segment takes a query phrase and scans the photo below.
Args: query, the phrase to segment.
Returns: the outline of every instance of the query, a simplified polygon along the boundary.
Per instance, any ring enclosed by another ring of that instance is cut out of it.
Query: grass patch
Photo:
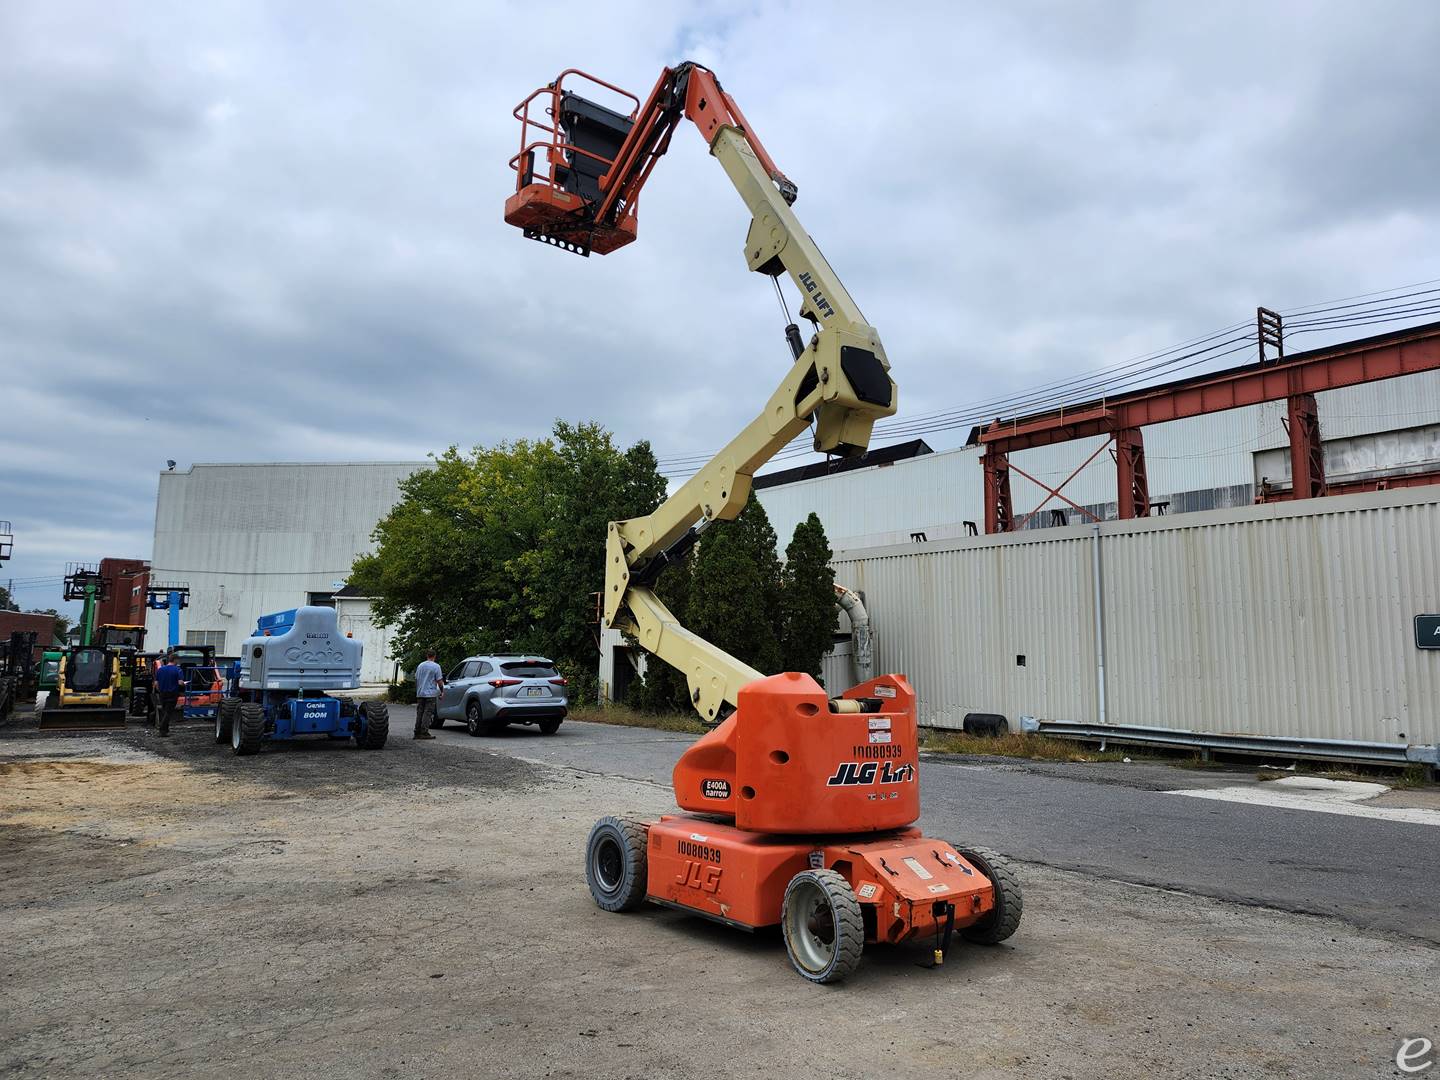
[[[944,753],[998,756],[1062,762],[1123,761],[1128,756],[1124,751],[1112,750],[1101,751],[1085,743],[1033,734],[1012,733],[993,737],[971,735],[960,732],[922,729],[920,743],[922,749]]]
[[[609,704],[602,706],[589,706],[571,710],[570,715],[574,720],[691,734],[703,734],[708,730],[697,717],[676,713],[648,713],[622,705]]]

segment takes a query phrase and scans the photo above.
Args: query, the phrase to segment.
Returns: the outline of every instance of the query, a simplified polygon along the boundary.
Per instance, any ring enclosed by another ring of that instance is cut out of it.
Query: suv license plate
[[[526,687],[526,695],[530,697],[539,697],[545,695],[545,689],[541,687],[533,687]]]

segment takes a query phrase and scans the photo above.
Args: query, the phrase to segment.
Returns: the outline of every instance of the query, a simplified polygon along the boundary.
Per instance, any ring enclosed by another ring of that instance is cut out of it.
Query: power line
[[[1072,403],[1076,404],[1137,388],[1164,375],[1169,376],[1244,352],[1257,340],[1251,322],[1237,323],[1158,352],[1145,354],[1122,363],[1045,384],[980,403],[972,403],[875,425],[875,436],[892,439],[939,433],[983,423],[998,415],[1036,412]],[[1415,320],[1440,313],[1440,287],[1426,288],[1440,282],[1437,278],[1287,309],[1282,314],[1298,316],[1284,326],[1287,335]],[[663,457],[657,462],[663,474],[678,479],[697,473],[714,455],[698,453]],[[809,443],[802,435],[777,453],[771,461],[786,461],[811,455]]]

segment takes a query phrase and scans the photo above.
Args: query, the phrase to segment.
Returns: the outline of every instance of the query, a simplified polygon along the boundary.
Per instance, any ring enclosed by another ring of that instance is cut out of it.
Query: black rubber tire
[[[864,922],[860,904],[847,880],[837,871],[825,869],[811,869],[796,874],[787,885],[782,911],[781,923],[788,955],[797,972],[809,981],[822,984],[837,982],[852,974],[859,964],[865,939]],[[817,888],[828,903],[832,922],[834,940],[829,961],[819,968],[807,962],[798,954],[804,951],[801,942],[792,939],[800,913],[792,910],[792,905],[803,900],[806,895],[813,897]]]
[[[240,704],[233,721],[231,745],[234,753],[239,756],[248,756],[258,753],[263,741],[265,718],[263,709],[259,704],[246,702]]]
[[[432,716],[429,722],[428,727],[433,730],[442,728],[445,722],[444,719],[439,716],[437,706],[437,710]]]
[[[235,699],[222,699],[217,708],[216,717],[215,742],[219,745],[231,740],[233,724],[240,705],[239,701]]]
[[[589,836],[586,852],[586,880],[596,904],[605,911],[618,912],[634,910],[642,904],[646,895],[648,831],[643,824],[635,820],[606,816],[597,821]]]
[[[542,734],[549,736],[557,733],[562,723],[564,718],[555,718],[539,721],[538,727]]]
[[[1006,858],[989,849],[952,845],[966,861],[972,864],[991,881],[995,891],[996,906],[980,921],[962,930],[960,935],[968,941],[986,945],[994,945],[1009,939],[1017,930],[1023,913],[1023,895],[1020,883]]]
[[[358,710],[364,722],[364,733],[356,735],[355,740],[359,749],[378,750],[384,747],[388,738],[388,706],[382,701],[366,701],[361,703]]]
[[[983,737],[996,737],[1008,735],[1010,729],[1007,718],[1000,714],[978,713],[967,713],[962,722],[962,733]]]
[[[465,706],[465,721],[468,734],[474,738],[489,733],[493,730],[488,722],[484,720],[482,709],[479,700],[471,699]]]

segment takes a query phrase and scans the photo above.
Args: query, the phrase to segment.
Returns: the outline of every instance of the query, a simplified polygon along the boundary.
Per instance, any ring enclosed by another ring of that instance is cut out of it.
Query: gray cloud
[[[698,139],[683,131],[642,199],[640,242],[613,256],[580,260],[525,241],[500,220],[519,134],[509,109],[564,67],[579,66],[644,93],[664,63],[689,56],[714,66],[802,194],[797,210],[885,339],[909,414],[974,402],[1114,362],[1244,318],[1257,302],[1285,306],[1437,276],[1436,143],[1429,135],[1439,88],[1440,10],[1418,3],[1308,4],[915,6],[702,4],[698,6],[433,3],[128,5],[25,0],[0,6],[0,401],[0,515],[17,523],[16,578],[54,573],[68,560],[148,552],[156,472],[166,460],[401,459],[442,447],[542,435],[556,415],[604,420],[626,441],[646,437],[665,455],[714,449],[754,412],[786,365],[779,313],[770,285],[742,266],[743,209]]]

